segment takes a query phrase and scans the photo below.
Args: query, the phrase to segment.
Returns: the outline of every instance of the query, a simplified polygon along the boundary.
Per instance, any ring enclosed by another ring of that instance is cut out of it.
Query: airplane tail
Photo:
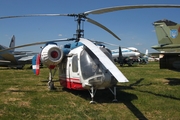
[[[158,42],[161,46],[171,44],[178,44],[180,37],[180,35],[178,34],[180,31],[180,24],[178,24],[172,21],[168,20],[160,20],[153,23],[153,24],[155,27],[156,34],[157,36]]]
[[[148,49],[146,49],[145,56],[148,56]]]
[[[148,49],[146,49],[145,54],[142,55],[139,60],[140,60],[139,63],[142,64],[147,64],[148,62],[149,57],[148,53]]]
[[[11,41],[9,45],[9,48],[15,47],[15,36],[13,34],[13,38],[12,36]],[[11,51],[14,51],[14,49],[11,49]]]
[[[118,62],[121,64],[123,61],[123,57],[121,47],[119,45],[119,58]]]
[[[39,75],[40,71],[40,54],[38,54],[34,56],[32,60],[32,67],[34,74]]]

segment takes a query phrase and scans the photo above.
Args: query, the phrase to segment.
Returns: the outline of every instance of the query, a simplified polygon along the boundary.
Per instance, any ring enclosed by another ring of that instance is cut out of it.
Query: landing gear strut
[[[50,69],[49,74],[49,78],[48,85],[50,90],[54,90],[55,89],[54,85],[53,78],[55,74],[57,69],[55,67],[53,75],[52,73],[52,69]]]
[[[89,91],[90,94],[91,96],[92,101],[91,99],[90,104],[94,104],[95,103],[94,98],[95,94],[97,90],[98,89],[94,89],[94,87],[91,87],[91,89]]]
[[[109,89],[112,93],[114,96],[114,98],[112,102],[117,102],[118,101],[116,97],[116,86],[114,86],[114,90],[113,91],[110,87]]]
[[[90,104],[94,104],[95,103],[94,98],[95,94],[97,90],[98,89],[94,89],[94,87],[90,87],[92,88],[89,90],[88,90],[91,96],[91,99]],[[114,86],[113,89],[113,91],[110,87],[109,89],[114,96],[114,100],[113,98],[112,102],[117,102],[118,101],[116,97],[116,86]]]

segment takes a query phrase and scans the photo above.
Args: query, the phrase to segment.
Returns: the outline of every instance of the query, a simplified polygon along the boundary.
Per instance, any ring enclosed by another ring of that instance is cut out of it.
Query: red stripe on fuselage
[[[70,78],[60,77],[59,80],[60,80],[60,84],[64,87],[69,89],[80,90],[84,90],[83,86],[82,88],[82,83],[81,83],[79,78]]]

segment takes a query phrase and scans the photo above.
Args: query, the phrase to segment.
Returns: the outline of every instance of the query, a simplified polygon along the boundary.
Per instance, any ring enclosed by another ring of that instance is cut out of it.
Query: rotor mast
[[[77,41],[79,41],[79,38],[84,37],[84,32],[82,22],[86,21],[84,20],[84,16],[80,14],[79,13],[76,17],[76,20],[74,21],[77,21],[77,28],[75,36],[76,36]]]

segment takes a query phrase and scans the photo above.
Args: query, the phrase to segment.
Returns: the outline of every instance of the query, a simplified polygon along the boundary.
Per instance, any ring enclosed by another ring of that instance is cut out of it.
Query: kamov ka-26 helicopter
[[[101,24],[87,17],[90,14],[101,14],[114,11],[131,9],[144,8],[180,8],[180,5],[135,5],[133,6],[119,6],[100,9],[88,11],[83,13],[75,14],[34,14],[26,15],[10,16],[0,17],[0,19],[12,18],[40,16],[68,16],[76,18],[77,24],[76,37],[67,39],[61,39],[43,42],[28,44],[15,47],[16,48],[24,47],[29,46],[41,44],[46,44],[42,49],[40,53],[34,57],[33,62],[33,70],[38,76],[39,72],[39,63],[41,62],[48,67],[50,71],[49,74],[49,87],[52,88],[54,87],[52,79],[54,74],[52,70],[57,71],[55,70],[59,69],[59,76],[60,84],[64,87],[69,89],[80,90],[85,90],[83,89],[89,90],[92,100],[90,103],[94,103],[93,99],[97,89],[102,89],[109,88],[112,93],[113,93],[114,97],[113,101],[117,101],[116,96],[116,86],[118,82],[128,82],[127,78],[126,78],[114,64],[112,61],[112,56],[109,50],[103,46],[96,45],[96,43],[84,38],[84,31],[81,27],[81,23],[86,20],[91,23],[97,25],[111,34],[116,38],[120,40],[121,39],[110,30]],[[65,45],[62,49],[57,46],[56,42],[60,42],[63,41],[76,41],[73,43]]]

